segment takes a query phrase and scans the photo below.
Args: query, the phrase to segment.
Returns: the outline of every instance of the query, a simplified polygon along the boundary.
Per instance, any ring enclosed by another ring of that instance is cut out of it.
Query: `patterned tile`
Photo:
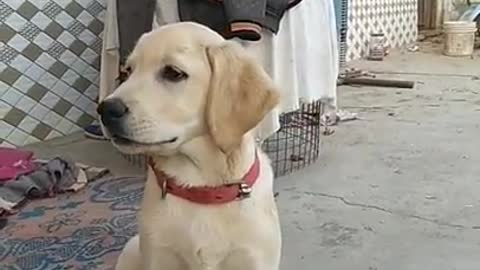
[[[347,60],[352,60],[366,56],[368,52],[368,45],[371,33],[381,33],[385,34],[387,46],[398,47],[412,43],[416,40],[417,32],[417,0],[350,0],[348,8],[348,21],[347,44]]]
[[[0,62],[8,65],[9,64],[18,56],[18,52],[14,49],[7,45],[5,45],[1,48],[0,49]],[[23,46],[23,44],[19,44],[19,46]]]
[[[51,45],[49,49],[46,51],[50,54],[49,55],[56,59],[58,58],[67,50],[63,45],[56,41],[54,41]]]
[[[34,24],[30,22],[27,22],[24,27],[20,32],[20,35],[29,41],[32,42],[38,35],[42,31],[39,27]]]
[[[21,145],[55,137],[74,132],[95,121],[95,100],[98,95],[99,66],[102,43],[103,19],[106,6],[105,0],[2,0],[0,6],[0,144]]]
[[[49,1],[43,8],[43,13],[49,17],[52,18],[56,17],[56,16],[62,12],[62,8],[56,3],[52,1]]]
[[[5,1],[0,1],[0,22],[4,22],[6,18],[10,16],[14,11],[14,9],[13,9],[4,2]]]

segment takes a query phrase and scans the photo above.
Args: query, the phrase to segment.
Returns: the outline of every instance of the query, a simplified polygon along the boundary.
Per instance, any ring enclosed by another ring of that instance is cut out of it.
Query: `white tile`
[[[93,102],[90,102],[87,107],[85,111],[85,112],[94,117],[97,117],[97,104]]]
[[[57,83],[58,79],[53,75],[48,72],[47,72],[40,78],[41,79],[37,82],[48,89],[50,89]]]
[[[37,143],[41,141],[33,136],[29,136],[25,141],[24,145],[27,145]]]
[[[45,123],[52,127],[56,127],[56,126],[62,119],[62,117],[55,112],[53,111],[51,111],[41,120]]]
[[[77,37],[86,44],[88,45],[92,45],[96,38],[96,35],[91,32],[90,30],[86,29]]]
[[[75,37],[73,35],[66,31],[64,31],[57,39],[57,41],[63,45],[68,48],[75,40]]]
[[[71,131],[70,129],[69,133],[79,132],[77,131],[82,131],[82,128],[76,125],[72,126]]]
[[[55,21],[59,24],[65,27],[69,26],[74,20],[71,16],[64,11],[62,11],[55,17]]]
[[[83,112],[77,108],[76,107],[72,107],[67,113],[67,114],[64,116],[73,122],[75,122],[82,116]]]
[[[66,92],[62,97],[66,100],[73,104],[76,104],[77,99],[81,96],[81,93],[77,91],[73,88],[69,88]]]
[[[26,133],[19,129],[15,128],[10,134],[7,138],[8,141],[17,146],[23,146],[26,140],[29,136],[30,135]]]
[[[91,82],[94,83],[99,73],[98,71],[90,66],[89,66],[83,71],[82,75],[86,78]]]
[[[25,74],[29,77],[34,80],[39,80],[40,78],[46,71],[42,68],[36,64],[34,62],[25,72]]]
[[[30,43],[30,42],[19,34],[15,34],[8,42],[7,44],[11,47],[20,52],[22,52]]]
[[[49,69],[56,61],[54,58],[46,53],[42,53],[37,59],[35,63],[39,65],[45,69]]]
[[[60,97],[54,94],[54,93],[50,91],[45,94],[45,96],[39,101],[48,108],[53,109],[53,108],[57,103],[60,99]]]
[[[31,22],[41,29],[44,30],[45,30],[48,25],[53,21],[43,13],[42,12],[38,12],[30,21]],[[39,1],[30,0],[34,5],[36,3],[34,2],[41,2]],[[49,0],[45,0],[47,1]],[[37,3],[39,4],[41,3]]]
[[[87,69],[88,65],[86,62],[81,59],[76,60],[71,66],[71,68],[77,72],[77,73],[82,74]]]
[[[3,95],[10,86],[5,83],[4,82],[0,80],[0,98]]]
[[[2,2],[6,4],[12,8],[12,9],[17,10],[23,3],[23,1],[15,0],[2,0]]]
[[[47,50],[51,45],[54,40],[49,36],[46,34],[42,32],[33,40],[34,43],[44,50]]]
[[[4,142],[0,144],[1,147],[12,148],[16,148],[16,146],[6,141],[4,141]]]
[[[91,14],[84,10],[78,15],[76,19],[85,26],[87,26],[95,19]]]
[[[84,59],[87,63],[92,64],[93,64],[98,55],[96,52],[89,48],[86,48],[82,54],[80,55],[82,59]]]
[[[93,0],[76,0],[76,2],[80,4],[83,8],[87,8],[92,1]]]
[[[70,66],[75,62],[78,58],[74,53],[69,50],[67,50],[60,56],[59,60],[65,64],[65,65]]]
[[[13,85],[15,88],[24,93],[26,93],[35,83],[27,77],[23,75],[21,75]]]
[[[85,90],[84,95],[88,96],[91,100],[96,101],[96,99],[99,93],[99,91],[98,87],[92,84]]]
[[[93,82],[97,87],[98,87],[100,83],[100,77],[99,72]]]
[[[100,11],[102,12],[98,12],[100,13],[96,15],[98,16],[96,16],[97,18],[98,19],[103,22],[105,18],[106,12],[105,10]],[[101,36],[103,36],[102,34]]]
[[[17,90],[12,87],[11,86],[1,98],[2,100],[6,102],[12,106],[15,106],[18,102],[22,98],[23,94]]]
[[[57,3],[57,4],[63,8],[64,8],[73,1],[71,0],[53,0],[53,2]]]
[[[54,92],[54,93],[61,97],[63,97],[65,94],[71,87],[65,83],[60,80],[50,89]]]
[[[32,109],[37,103],[37,102],[28,96],[26,95],[24,95],[16,105],[17,108],[27,113],[29,113]]]
[[[75,124],[67,119],[63,118],[57,125],[55,128],[59,131],[64,134],[69,134],[70,131],[74,125]]]
[[[41,120],[49,113],[49,109],[42,105],[43,104],[37,103],[37,105],[30,111],[30,115],[35,118],[39,120]]]
[[[19,71],[23,73],[24,72],[34,63],[24,56],[20,54],[9,64],[13,67]]]
[[[61,79],[70,85],[73,85],[78,78],[80,77],[77,73],[72,70],[67,70],[64,74]]]
[[[81,96],[76,100],[75,105],[76,106],[83,111],[87,112],[89,105],[91,107],[90,103],[93,103],[90,99],[83,95],[79,95]]]
[[[29,133],[30,134],[36,127],[40,122],[40,121],[32,117],[27,115],[19,124],[18,127],[27,133]]]
[[[3,119],[8,112],[9,112],[12,107],[12,106],[5,102],[0,100],[0,119]]]
[[[105,8],[107,7],[107,1],[105,0],[96,0],[94,1],[98,3]]]
[[[27,22],[27,20],[17,13],[14,12],[6,19],[5,24],[6,24],[16,31],[19,32],[24,26]],[[21,2],[23,1],[18,1]]]
[[[11,125],[2,120],[0,120],[0,138],[4,139],[7,138],[14,129],[15,128]]]
[[[7,67],[7,65],[5,63],[1,62],[0,63],[0,73],[4,71]]]
[[[46,140],[49,140],[63,136],[64,135],[59,132],[54,130],[52,131],[51,131],[49,135],[46,138]]]

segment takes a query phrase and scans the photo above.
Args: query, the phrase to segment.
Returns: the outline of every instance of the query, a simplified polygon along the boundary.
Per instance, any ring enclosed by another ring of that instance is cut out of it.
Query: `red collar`
[[[244,176],[239,183],[229,184],[221,186],[211,187],[203,186],[205,187],[187,187],[177,184],[174,178],[167,175],[162,171],[156,169],[154,161],[151,157],[148,160],[148,164],[152,169],[156,177],[158,184],[162,191],[162,198],[164,198],[168,193],[192,202],[200,204],[219,204],[228,203],[237,200],[246,198],[250,195],[252,188],[259,176],[260,170],[260,163],[257,151],[255,154],[255,160],[249,170]]]

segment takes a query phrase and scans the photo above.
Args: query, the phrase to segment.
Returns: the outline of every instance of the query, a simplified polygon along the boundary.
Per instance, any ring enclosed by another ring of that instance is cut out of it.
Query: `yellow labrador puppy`
[[[162,27],[142,36],[128,60],[131,75],[114,93],[106,98],[98,107],[102,123],[113,143],[121,152],[132,154],[146,154],[149,158],[149,170],[139,220],[139,235],[129,241],[118,260],[116,270],[279,270],[281,248],[281,236],[278,215],[272,189],[273,175],[269,159],[256,145],[251,131],[279,101],[279,96],[271,80],[260,66],[233,42],[225,41],[222,37],[206,27],[192,23],[179,23]]]

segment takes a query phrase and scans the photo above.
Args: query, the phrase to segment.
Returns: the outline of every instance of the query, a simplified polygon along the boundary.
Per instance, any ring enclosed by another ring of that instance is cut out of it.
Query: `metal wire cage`
[[[321,100],[308,103],[302,103],[299,109],[291,112],[285,113],[280,116],[280,129],[273,135],[263,142],[262,148],[271,159],[275,177],[283,176],[299,170],[315,162],[318,158],[320,154],[321,138],[321,129],[320,118],[324,111],[324,106]]]
[[[299,170],[313,163],[319,158],[321,142],[321,127],[320,120],[321,116],[324,112],[324,103],[320,100],[309,103],[301,103],[300,109],[280,115],[280,129],[273,135],[265,140],[262,144],[262,148],[271,159],[275,177],[284,176]],[[146,160],[144,156],[138,155],[122,155],[132,164],[146,169]]]

